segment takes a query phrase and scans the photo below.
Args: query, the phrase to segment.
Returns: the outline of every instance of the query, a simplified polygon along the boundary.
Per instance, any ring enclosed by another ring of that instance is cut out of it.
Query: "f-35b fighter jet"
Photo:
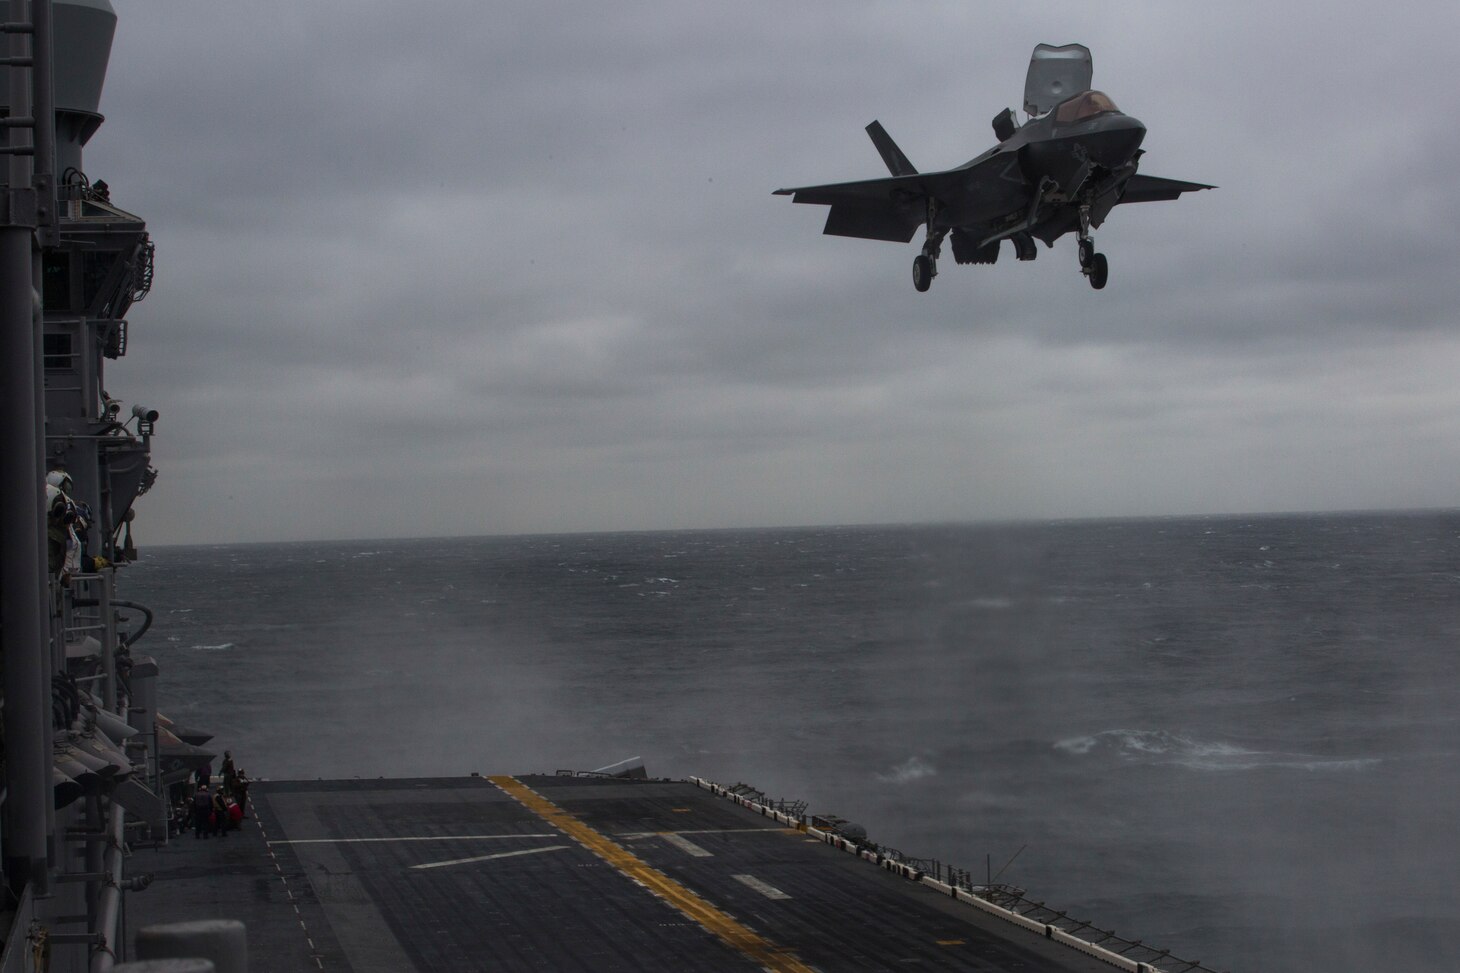
[[[1040,44],[1033,51],[1026,80],[1024,109],[1030,118],[1020,127],[1013,110],[1007,108],[992,120],[998,144],[959,168],[920,174],[876,120],[866,129],[890,171],[891,178],[777,190],[797,202],[831,206],[824,234],[907,243],[921,226],[926,226],[926,240],[912,267],[915,289],[926,292],[935,276],[943,239],[950,236],[954,260],[960,264],[994,264],[1003,240],[1010,240],[1018,260],[1033,260],[1037,254],[1035,239],[1052,246],[1056,239],[1072,231],[1077,234],[1079,267],[1094,289],[1104,288],[1109,273],[1106,256],[1095,251],[1092,235],[1116,204],[1177,199],[1182,193],[1215,187],[1136,174],[1146,129],[1140,121],[1119,111],[1107,94],[1089,89],[1093,70],[1089,49],[1077,44],[1058,46]]]

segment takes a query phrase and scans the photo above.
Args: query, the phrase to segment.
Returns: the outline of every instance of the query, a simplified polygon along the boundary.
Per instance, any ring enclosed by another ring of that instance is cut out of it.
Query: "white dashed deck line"
[[[414,870],[419,870],[473,863],[563,850],[568,850],[573,846],[567,845],[554,845],[549,846],[463,858],[418,864],[410,867]]]
[[[730,877],[770,899],[779,900],[791,899],[790,895],[752,875],[746,874],[737,874]]]
[[[712,853],[679,834],[669,832],[658,835],[667,843],[693,857],[701,858],[712,857]]]

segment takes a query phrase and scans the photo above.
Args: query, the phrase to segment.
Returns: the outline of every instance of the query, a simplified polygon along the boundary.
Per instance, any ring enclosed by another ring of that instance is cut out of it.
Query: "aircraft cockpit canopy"
[[[1055,108],[1055,120],[1057,124],[1067,124],[1083,120],[1102,113],[1120,111],[1113,102],[1105,93],[1090,89],[1065,101]]]

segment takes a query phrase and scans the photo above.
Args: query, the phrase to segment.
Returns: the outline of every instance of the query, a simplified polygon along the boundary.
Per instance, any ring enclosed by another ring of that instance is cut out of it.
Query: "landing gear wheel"
[[[1095,255],[1095,251],[1093,241],[1088,239],[1079,240],[1078,249],[1078,254],[1079,266],[1083,269],[1089,267],[1092,260]]]
[[[1099,290],[1105,287],[1108,277],[1108,264],[1106,256],[1101,253],[1092,253],[1089,270],[1089,278],[1092,288]]]
[[[918,255],[913,262],[913,280],[916,290],[920,292],[926,292],[930,287],[935,271],[933,262],[927,255]]]

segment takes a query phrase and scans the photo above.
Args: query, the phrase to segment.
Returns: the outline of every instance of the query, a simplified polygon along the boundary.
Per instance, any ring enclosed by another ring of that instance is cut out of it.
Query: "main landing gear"
[[[915,257],[912,270],[914,285],[917,291],[922,292],[929,290],[933,278],[936,274],[936,264],[933,257],[924,254]]]
[[[913,260],[913,281],[917,292],[926,292],[930,287],[933,279],[937,274],[936,263],[941,251],[941,244],[948,231],[947,227],[934,230],[937,214],[937,202],[930,198],[928,202],[926,238],[920,255]]]
[[[1089,223],[1089,206],[1080,206],[1079,215],[1079,228],[1078,257],[1082,275],[1088,277],[1091,287],[1098,290],[1105,287],[1108,277],[1108,263],[1105,255],[1095,251],[1093,239],[1090,234]]]
[[[926,292],[930,287],[933,279],[937,274],[936,263],[941,250],[941,243],[947,230],[929,231],[921,254],[914,259],[912,271],[914,285],[917,291]]]

